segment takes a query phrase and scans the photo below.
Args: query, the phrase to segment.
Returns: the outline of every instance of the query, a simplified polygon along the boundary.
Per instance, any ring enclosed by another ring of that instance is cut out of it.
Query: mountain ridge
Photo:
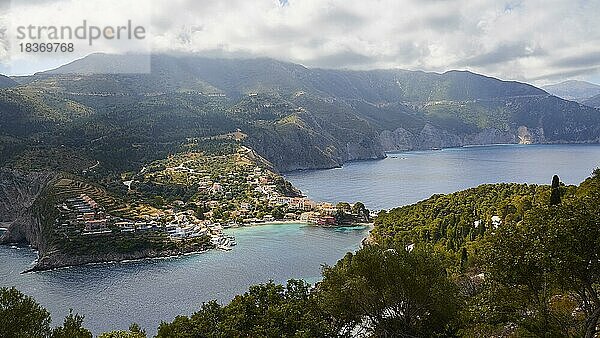
[[[600,94],[597,95],[582,101],[582,104],[599,109],[600,109]]]
[[[600,95],[600,85],[584,81],[574,80],[570,80],[554,84],[544,86],[541,88],[552,94],[567,100],[571,100],[579,102],[583,102],[585,100],[597,95]]]
[[[320,68],[308,68],[299,64],[268,58],[238,59],[201,57],[185,54],[181,55],[153,54],[151,57],[152,71],[149,75],[163,76],[167,74],[178,74],[184,79],[179,79],[179,84],[184,84],[189,78],[194,76],[213,86],[229,93],[244,94],[271,89],[282,91],[294,91],[300,89],[309,89],[338,97],[354,97],[359,89],[356,85],[360,80],[377,81],[387,86],[383,89],[397,88],[397,81],[404,81],[404,85],[414,79],[425,78],[432,81],[431,85],[441,85],[435,82],[452,81],[477,80],[494,83],[493,90],[503,84],[518,86],[518,91],[509,93],[513,96],[524,95],[546,95],[544,91],[531,85],[515,81],[507,81],[463,70],[452,70],[441,73],[395,69],[353,70],[344,70]],[[130,65],[145,57],[128,55],[120,56],[105,54],[92,54],[89,56],[51,70],[38,73],[33,76],[76,74],[85,75],[111,73],[121,65]],[[449,92],[453,99],[471,99],[476,97],[467,93]],[[347,84],[342,92],[336,91],[332,93],[331,86],[333,81],[341,81],[337,84]],[[240,83],[232,84],[232,76],[241,79]],[[408,95],[408,99],[425,98],[419,95]],[[485,94],[489,98],[494,97],[498,90]],[[329,75],[328,82],[324,83],[318,80]],[[355,95],[347,95],[349,90]],[[268,85],[261,88],[260,83]]]
[[[7,88],[16,86],[18,83],[10,77],[0,74],[0,88]]]
[[[2,90],[0,94],[0,112],[5,122],[0,123],[0,133],[5,141],[4,153],[28,147],[42,140],[51,148],[70,143],[86,164],[97,160],[117,166],[141,166],[155,155],[176,151],[186,139],[219,135],[240,130],[248,135],[242,142],[259,152],[280,171],[338,167],[348,161],[383,158],[386,151],[426,149],[497,143],[576,143],[598,142],[600,135],[600,115],[597,110],[555,97],[529,84],[502,80],[466,71],[457,70],[439,73],[393,69],[364,71],[311,68],[266,58],[250,59],[220,59],[183,55],[176,56],[161,54],[151,56],[152,72],[147,74],[93,74],[104,67],[114,70],[134,62],[127,56],[95,54],[53,70],[17,79],[19,86]],[[121,154],[121,161],[113,161],[109,157],[115,151]],[[139,144],[148,148],[141,152]]]

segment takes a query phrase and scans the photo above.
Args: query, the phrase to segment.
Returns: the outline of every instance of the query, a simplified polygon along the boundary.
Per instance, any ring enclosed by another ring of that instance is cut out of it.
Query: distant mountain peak
[[[4,75],[0,74],[0,88],[6,88],[16,86],[18,83],[14,80]]]
[[[582,105],[583,104],[587,106],[600,109],[600,94],[597,95],[582,101]]]
[[[587,99],[600,94],[600,85],[584,81],[578,80],[568,80],[556,84],[548,85],[542,87],[542,89],[546,90],[547,92],[564,99],[580,102]]]

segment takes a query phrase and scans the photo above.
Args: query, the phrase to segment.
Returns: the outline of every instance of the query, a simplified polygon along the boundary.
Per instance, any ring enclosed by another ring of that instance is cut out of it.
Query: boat
[[[232,249],[233,248],[231,247],[236,245],[235,238],[231,235],[225,235],[222,234],[218,235],[213,235],[211,239],[211,243],[218,249],[228,251]]]
[[[235,242],[235,237],[232,235],[225,235],[225,237],[228,241],[229,246],[233,246],[237,245],[236,240]]]

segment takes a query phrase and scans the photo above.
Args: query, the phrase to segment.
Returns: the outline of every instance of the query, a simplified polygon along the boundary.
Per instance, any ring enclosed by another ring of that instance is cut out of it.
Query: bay
[[[333,264],[347,252],[356,250],[369,231],[365,226],[340,229],[329,229],[290,223],[265,225],[225,230],[236,237],[237,244],[232,251],[213,251],[181,257],[82,266],[35,273],[21,274],[37,257],[31,249],[12,246],[0,246],[0,286],[15,286],[21,291],[33,297],[51,312],[54,325],[59,325],[71,307],[74,311],[86,316],[85,325],[95,334],[110,330],[125,329],[133,322],[138,323],[150,333],[154,334],[161,321],[172,321],[176,315],[189,315],[200,308],[202,303],[215,299],[221,302],[229,301],[234,295],[244,293],[250,285],[272,281],[283,283],[292,278],[303,279],[312,283],[320,279],[321,265]]]

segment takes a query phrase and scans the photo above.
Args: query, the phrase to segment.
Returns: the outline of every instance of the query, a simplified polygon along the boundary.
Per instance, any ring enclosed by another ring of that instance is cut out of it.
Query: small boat
[[[226,239],[229,246],[235,246],[237,244],[235,240],[235,237],[231,235],[226,235],[225,238]]]

